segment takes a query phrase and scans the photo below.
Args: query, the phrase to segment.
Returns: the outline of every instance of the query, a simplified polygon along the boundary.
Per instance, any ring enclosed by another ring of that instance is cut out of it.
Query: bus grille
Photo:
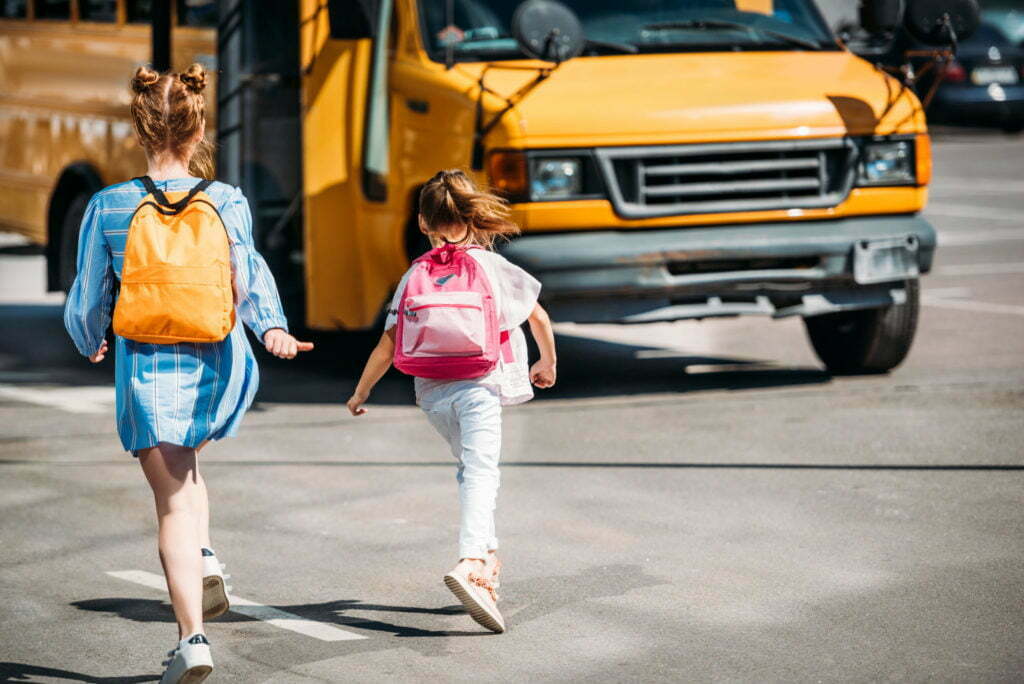
[[[853,143],[843,138],[634,147],[599,148],[595,152],[616,213],[625,218],[644,218],[688,214],[831,207],[843,200],[852,186],[855,171]]]

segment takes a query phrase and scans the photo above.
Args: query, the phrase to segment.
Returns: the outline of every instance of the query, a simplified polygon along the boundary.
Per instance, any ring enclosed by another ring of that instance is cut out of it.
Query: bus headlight
[[[583,193],[583,178],[581,160],[572,158],[536,158],[530,160],[530,201],[540,201],[576,198]]]
[[[861,151],[861,159],[858,169],[858,186],[881,186],[914,184],[916,179],[913,149],[914,140],[899,140],[897,141],[869,141],[864,144]]]

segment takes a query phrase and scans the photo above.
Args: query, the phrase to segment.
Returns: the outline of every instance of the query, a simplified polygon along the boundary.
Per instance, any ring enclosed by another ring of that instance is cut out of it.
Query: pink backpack
[[[498,317],[490,283],[483,269],[467,251],[473,247],[446,245],[431,250],[415,260],[399,303],[394,362],[395,367],[404,373],[418,377],[441,379],[467,379],[481,377],[495,368],[500,356],[507,362],[512,360],[507,333],[499,331]]]

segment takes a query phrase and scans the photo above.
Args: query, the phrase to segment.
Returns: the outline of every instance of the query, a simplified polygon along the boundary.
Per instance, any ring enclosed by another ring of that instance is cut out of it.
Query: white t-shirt
[[[415,387],[418,404],[436,389],[454,382],[469,382],[490,387],[497,392],[504,406],[526,402],[533,397],[533,389],[529,379],[527,346],[524,334],[520,326],[527,320],[535,307],[541,288],[540,283],[524,270],[496,253],[481,249],[473,249],[468,252],[484,270],[492,289],[499,320],[499,331],[508,331],[514,358],[512,364],[500,360],[494,370],[482,377],[469,380],[446,380],[415,377]],[[402,278],[391,303],[385,323],[385,330],[389,330],[397,324],[397,318],[401,297],[408,279],[411,268]]]

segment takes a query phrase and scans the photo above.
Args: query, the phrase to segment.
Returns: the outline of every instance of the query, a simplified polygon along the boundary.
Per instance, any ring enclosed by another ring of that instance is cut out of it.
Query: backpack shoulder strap
[[[161,206],[171,210],[174,213],[180,212],[198,193],[206,190],[214,181],[206,179],[202,180],[189,190],[186,196],[176,202],[169,202],[163,191],[159,189],[148,175],[145,175],[132,179],[141,181],[147,192],[153,196],[157,203]]]

